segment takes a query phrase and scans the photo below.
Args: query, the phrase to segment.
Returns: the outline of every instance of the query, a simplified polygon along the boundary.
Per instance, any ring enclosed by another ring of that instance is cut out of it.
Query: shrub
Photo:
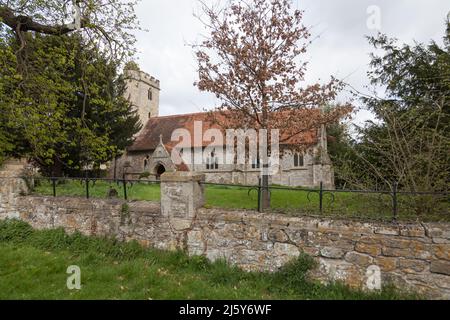
[[[239,283],[246,278],[251,277],[251,274],[245,272],[238,268],[234,266],[230,266],[226,260],[218,260],[212,264],[209,273],[210,281],[215,284],[228,285],[236,283]]]
[[[37,248],[44,250],[68,250],[76,254],[92,252],[115,259],[122,260],[129,260],[145,256],[146,250],[137,241],[133,241],[126,243],[113,238],[87,237],[78,232],[71,235],[66,234],[65,230],[61,228],[49,230],[34,230],[28,223],[17,220],[5,220],[0,222],[0,242],[24,243],[25,242]]]
[[[139,175],[139,179],[149,178],[151,174],[149,173],[151,172],[144,172]]]
[[[0,221],[0,242],[22,242],[29,238],[33,233],[32,227],[28,224],[22,221],[14,219],[10,220],[6,219],[8,220]]]
[[[62,250],[67,249],[70,245],[70,236],[68,236],[63,228],[57,228],[57,229],[41,231],[34,231],[30,238],[30,243],[34,246],[41,249],[48,250]]]
[[[313,258],[303,253],[297,259],[293,260],[285,265],[277,272],[273,274],[273,282],[282,289],[283,287],[291,289],[296,292],[304,292],[306,287],[311,287],[312,283],[308,282],[308,272],[313,269],[317,265]]]

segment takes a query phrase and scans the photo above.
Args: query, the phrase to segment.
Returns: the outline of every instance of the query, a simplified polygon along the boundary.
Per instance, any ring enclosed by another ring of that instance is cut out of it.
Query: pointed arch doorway
[[[161,175],[165,173],[166,171],[166,169],[163,164],[160,163],[156,165],[155,170],[155,175],[157,180],[160,180],[161,179]]]

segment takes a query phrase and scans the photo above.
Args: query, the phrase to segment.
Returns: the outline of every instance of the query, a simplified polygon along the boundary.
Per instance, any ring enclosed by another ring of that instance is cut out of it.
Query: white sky
[[[375,35],[377,31],[367,28],[367,21],[370,15],[366,12],[371,5],[380,7],[381,31],[404,42],[411,43],[415,40],[421,42],[428,42],[433,39],[441,43],[445,28],[444,23],[450,11],[450,1],[446,0],[294,0],[295,7],[305,10],[304,19],[305,26],[312,26],[312,38],[319,36],[311,46],[305,57],[310,61],[306,79],[308,83],[316,82],[320,79],[329,79],[330,74],[342,79],[361,91],[366,92],[365,85],[369,84],[366,76],[371,48],[367,43],[365,35]],[[198,0],[142,0],[137,11],[143,28],[150,31],[137,33],[138,61],[142,70],[161,80],[160,115],[166,115],[198,112],[215,107],[217,101],[209,95],[201,92],[192,85],[197,78],[196,63],[192,50],[186,43],[195,42],[203,31],[202,26],[192,14],[199,11]],[[371,116],[362,110],[355,119],[356,123],[360,123]],[[344,92],[339,99],[347,99]]]

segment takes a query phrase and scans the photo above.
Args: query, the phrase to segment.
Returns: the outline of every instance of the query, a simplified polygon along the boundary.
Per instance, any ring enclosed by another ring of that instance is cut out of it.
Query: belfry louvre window
[[[297,153],[295,153],[294,156],[294,167],[303,167],[304,165],[304,158],[303,154]]]

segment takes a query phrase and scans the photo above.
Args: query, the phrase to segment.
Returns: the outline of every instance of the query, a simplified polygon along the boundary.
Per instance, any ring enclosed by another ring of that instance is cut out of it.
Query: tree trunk
[[[261,208],[263,211],[269,209],[270,207],[270,201],[269,180],[268,169],[269,165],[266,161],[263,165],[262,183],[261,196]]]
[[[114,157],[114,170],[113,177],[114,181],[117,181],[117,163],[118,157],[116,154]]]
[[[262,175],[262,183],[261,206],[262,212],[270,208],[270,201],[269,178],[269,153],[270,147],[269,132],[266,128],[266,132],[265,141],[263,141],[266,145],[260,154],[262,161],[263,166]],[[268,118],[267,112],[263,112],[265,113],[264,119]],[[258,147],[260,148],[262,147],[261,140]],[[266,127],[267,120],[265,120],[265,129]]]
[[[262,211],[266,210],[270,208],[270,202],[269,179],[269,154],[270,144],[268,127],[269,117],[267,99],[264,94],[265,84],[263,86],[263,95],[262,118],[262,128],[267,131],[265,135],[265,140],[263,143],[267,144],[263,153],[262,153],[260,149],[260,153],[263,165],[262,180],[261,209]],[[259,148],[261,148],[262,144],[259,140]],[[259,138],[261,139],[261,134]]]
[[[62,177],[63,175],[63,167],[61,161],[60,162],[55,156],[54,161],[51,171],[52,171],[52,174],[50,174],[54,177]]]

